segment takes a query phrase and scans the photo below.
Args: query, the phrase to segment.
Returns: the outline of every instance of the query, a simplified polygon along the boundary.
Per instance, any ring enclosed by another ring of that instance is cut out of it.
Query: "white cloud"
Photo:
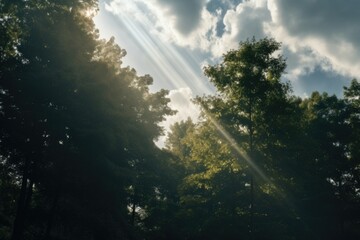
[[[210,40],[216,33],[216,24],[219,20],[219,13],[211,13],[205,9],[207,0],[183,0],[181,1],[175,0],[113,0],[108,4],[106,4],[106,10],[114,14],[131,16],[131,18],[139,23],[144,23],[145,26],[149,27],[149,33],[156,35],[165,42],[170,42],[175,43],[180,46],[184,46],[192,48],[207,49],[210,47]]]
[[[156,23],[157,29],[153,32],[161,37],[161,39],[169,41],[181,46],[189,47],[193,49],[197,48],[202,50],[209,49],[211,43],[211,39],[216,35],[216,24],[219,20],[219,13],[211,13],[207,11],[204,4],[200,9],[198,13],[199,17],[194,25],[189,24],[189,19],[193,19],[185,14],[177,14],[173,11],[169,12],[165,11],[165,15],[161,5],[155,4],[153,5],[149,5],[153,12],[158,18]],[[184,30],[186,22],[189,25],[186,32]],[[183,25],[182,27],[179,25]]]
[[[294,49],[289,45],[283,44],[281,52],[286,58],[287,67],[285,77],[290,80],[295,81],[299,80],[303,76],[313,72],[315,69],[319,68],[326,71],[331,71],[332,67],[327,58],[321,56],[314,50],[310,48],[305,46]]]
[[[113,0],[105,6],[108,11],[118,15],[127,15],[137,22],[144,23],[150,33],[158,36],[164,41],[174,43],[181,46],[199,49],[206,52],[210,50],[216,57],[220,56],[226,51],[232,48],[236,48],[240,40],[245,40],[253,36],[260,38],[265,37],[264,24],[271,20],[270,12],[267,8],[267,0],[253,0],[242,2],[235,6],[232,1],[224,1],[228,9],[224,9],[218,8],[214,11],[210,11],[205,7],[209,0],[184,0],[180,1],[176,0]],[[225,26],[224,33],[218,34],[217,29],[219,21]]]
[[[167,117],[167,119],[161,124],[167,129],[168,129],[170,125],[171,125],[182,120],[186,120],[189,117],[196,121],[199,116],[200,112],[200,110],[198,106],[194,104],[191,100],[194,97],[191,89],[187,87],[186,88],[182,88],[173,90],[170,91],[168,97],[169,97],[171,101],[169,105],[172,109],[176,109],[178,111],[175,115]]]
[[[164,42],[199,50],[212,55],[210,61],[218,60],[221,55],[231,49],[237,48],[239,42],[254,36],[258,39],[267,36],[274,37],[277,41],[281,41],[283,45],[282,53],[287,59],[287,78],[296,81],[318,69],[327,72],[333,72],[351,78],[360,75],[360,29],[358,25],[360,18],[358,12],[360,2],[356,0],[341,1],[313,0],[294,1],[278,0],[250,0],[244,1],[230,0],[112,0],[107,6],[107,10],[119,15],[126,14],[139,23],[146,23],[144,26],[149,33]],[[205,59],[200,60],[204,62],[209,62]]]
[[[113,0],[109,2],[111,3],[105,3],[105,9],[109,12],[113,13],[115,15],[119,15],[123,13],[125,13],[132,16],[134,20],[140,21],[140,22],[144,20],[144,16],[143,12],[139,11],[138,5],[139,1],[140,0],[131,0],[133,1],[125,0]]]
[[[167,17],[174,17],[174,27],[180,32],[184,35],[187,35],[197,28],[201,20],[201,16],[202,10],[205,5],[206,1],[204,0],[180,0],[182,1],[176,0],[155,0],[159,8],[164,8],[166,13]]]
[[[360,29],[358,25],[360,18],[358,12],[360,1],[354,0],[343,1],[313,0],[294,1],[282,0],[249,0],[245,1],[235,0],[109,0],[105,7],[107,11],[117,16],[134,36],[144,51],[148,51],[150,58],[146,60],[162,72],[156,80],[162,77],[164,82],[172,82],[172,87],[177,89],[170,91],[171,107],[180,111],[177,115],[169,117],[162,124],[167,130],[171,124],[185,119],[189,116],[196,120],[200,110],[188,100],[194,96],[192,90],[198,94],[202,93],[197,89],[206,89],[194,69],[208,63],[215,64],[223,53],[231,49],[237,48],[239,42],[254,36],[258,39],[268,35],[283,43],[282,53],[287,59],[287,79],[298,81],[316,71],[335,72],[350,78],[360,75]],[[190,63],[180,54],[182,47],[190,47],[189,54],[197,60]],[[197,56],[191,54],[194,49],[205,54]],[[187,85],[192,88],[182,87]]]
[[[254,36],[258,39],[268,35],[282,42],[285,48],[283,52],[288,59],[287,78],[294,80],[313,71],[317,66],[326,71],[334,71],[340,74],[353,77],[360,74],[360,42],[360,29],[358,25],[360,18],[358,10],[360,2],[353,0],[346,4],[340,1],[330,1],[325,0],[309,1],[260,0],[241,1],[235,8],[228,8],[222,16],[220,11],[216,13],[207,11],[203,0],[202,10],[199,5],[196,6],[197,11],[202,13],[198,15],[197,27],[192,28],[191,34],[184,36],[176,33],[172,35],[172,40],[179,45],[196,47],[206,51],[211,50],[214,57],[218,57],[228,50],[236,48],[239,42]],[[216,25],[223,15],[224,33],[220,36],[216,35]],[[176,10],[172,11],[178,22],[185,21],[188,15]],[[176,29],[174,22],[170,28]],[[170,35],[165,30],[164,35]],[[159,14],[162,9],[159,5]]]
[[[252,38],[254,35],[257,39],[265,37],[264,25],[271,20],[270,12],[267,8],[267,0],[251,0],[253,1],[248,1],[238,4],[236,8],[227,10],[226,14],[224,15],[223,22],[225,26],[225,31],[222,36],[217,38],[212,47],[212,53],[216,56],[220,56],[228,50],[237,48],[239,42],[248,39]]]
[[[310,1],[296,1],[268,0],[268,5],[273,21],[270,27],[273,36],[280,40],[294,52],[294,54],[302,55],[306,54],[304,49],[312,49],[313,63],[319,65],[326,70],[332,70],[344,75],[351,76],[355,76],[360,75],[360,44],[360,29],[358,25],[360,21],[360,15],[357,13],[360,6],[360,1],[328,1],[324,0]],[[302,67],[302,61],[297,62]]]

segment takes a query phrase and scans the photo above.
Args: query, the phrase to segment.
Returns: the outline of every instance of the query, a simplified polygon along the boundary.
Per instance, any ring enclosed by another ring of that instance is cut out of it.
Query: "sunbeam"
[[[191,66],[181,53],[170,43],[162,41],[158,35],[151,33],[151,29],[154,29],[154,25],[149,16],[145,14],[141,16],[141,24],[125,11],[121,12],[118,8],[106,4],[108,10],[114,13],[124,25],[144,52],[151,60],[153,65],[158,69],[161,76],[168,81],[170,81],[173,88],[189,87],[198,94],[209,93],[213,91],[210,85],[205,83],[194,69],[201,69],[200,65],[198,66]],[[136,2],[132,4],[133,11],[142,12]],[[192,59],[196,59],[195,55],[189,52],[186,54]]]
[[[236,153],[240,155],[242,159],[246,161],[255,174],[259,176],[262,180],[268,184],[273,187],[274,192],[280,199],[289,209],[293,209],[293,215],[294,213],[303,226],[310,228],[310,225],[302,218],[303,214],[299,211],[297,206],[291,201],[289,199],[280,187],[266,175],[262,169],[254,162],[246,152],[245,150],[241,149],[237,142],[227,130],[223,128],[221,124],[210,114],[212,113],[207,112],[203,109],[206,116],[215,127],[218,132],[224,137]]]
[[[227,130],[222,127],[220,123],[208,112],[203,109],[204,112],[206,116],[215,127],[220,134],[225,138],[230,145],[236,152],[238,154],[246,161],[252,170],[266,182],[273,185],[273,183],[257,165],[250,157],[245,151],[240,148],[237,142]]]

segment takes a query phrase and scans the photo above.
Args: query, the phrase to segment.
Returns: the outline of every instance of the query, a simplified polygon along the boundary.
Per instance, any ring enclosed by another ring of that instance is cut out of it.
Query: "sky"
[[[139,75],[150,74],[154,79],[153,92],[163,88],[169,90],[170,106],[179,111],[176,115],[168,118],[162,124],[166,129],[175,122],[191,117],[195,120],[200,110],[189,100],[197,95],[212,94],[216,91],[203,74],[203,66],[218,64],[223,54],[232,49],[236,49],[241,41],[248,39],[270,37],[282,43],[281,53],[287,60],[287,68],[282,80],[291,82],[294,94],[303,97],[310,96],[313,91],[325,92],[342,96],[343,86],[348,86],[351,80],[360,76],[360,0],[304,0],[300,1],[278,0],[100,0],[100,11],[94,20],[102,38],[109,38],[113,35],[120,47],[126,50],[127,56],[123,59],[124,65],[128,65],[136,69]],[[160,138],[159,145],[163,145],[164,138]]]

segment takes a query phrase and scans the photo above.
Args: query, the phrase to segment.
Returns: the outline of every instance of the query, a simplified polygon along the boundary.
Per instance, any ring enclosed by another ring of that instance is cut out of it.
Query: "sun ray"
[[[213,92],[211,86],[205,83],[199,74],[195,69],[200,69],[200,66],[193,66],[189,64],[187,60],[173,44],[171,43],[163,41],[159,35],[150,30],[154,30],[154,23],[147,14],[143,14],[140,22],[126,11],[120,11],[113,7],[112,10],[130,33],[146,55],[150,58],[153,63],[155,63],[159,73],[165,79],[171,82],[173,88],[189,87],[198,94],[209,93]],[[134,12],[143,12],[135,2],[132,7]],[[188,57],[192,59],[197,59],[192,53],[187,52]],[[191,81],[191,85],[187,84]]]
[[[273,183],[266,175],[262,169],[258,166],[257,165],[243,149],[241,149],[237,142],[232,136],[210,113],[203,110],[206,116],[215,127],[218,132],[225,138],[230,145],[242,159],[244,159],[252,170],[266,182],[270,184],[274,184]]]

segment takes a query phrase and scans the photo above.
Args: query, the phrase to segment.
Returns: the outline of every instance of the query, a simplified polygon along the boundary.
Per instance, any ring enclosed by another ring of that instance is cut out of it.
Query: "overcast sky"
[[[287,72],[283,77],[284,81],[290,81],[293,87],[294,94],[304,97],[309,95],[314,91],[326,92],[341,96],[343,86],[349,84],[350,80],[360,75],[360,0],[304,0],[298,1],[280,0],[116,0],[100,0],[100,11],[95,21],[102,37],[107,38],[114,36],[118,44],[128,52],[123,63],[134,67],[140,75],[149,74],[154,78],[153,91],[162,88],[169,89],[173,107],[179,109],[179,114],[168,119],[165,126],[189,116],[196,116],[198,112],[189,101],[192,96],[212,93],[214,89],[202,73],[203,65],[219,63],[222,54],[231,49],[237,48],[239,42],[254,37],[258,39],[268,36],[282,42],[282,53],[287,59]]]

